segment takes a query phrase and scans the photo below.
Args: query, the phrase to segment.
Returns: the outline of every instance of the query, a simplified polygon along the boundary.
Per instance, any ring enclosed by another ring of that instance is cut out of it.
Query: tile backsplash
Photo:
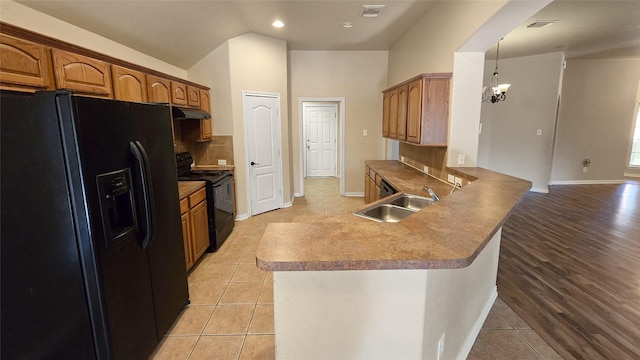
[[[399,147],[399,156],[404,158],[405,163],[420,170],[427,166],[429,167],[429,174],[446,181],[447,179],[446,168],[447,148],[443,147],[425,147],[415,146],[400,142]]]

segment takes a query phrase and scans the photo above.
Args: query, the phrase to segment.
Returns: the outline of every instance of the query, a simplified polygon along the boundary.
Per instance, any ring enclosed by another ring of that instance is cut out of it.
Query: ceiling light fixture
[[[497,45],[496,56],[496,64],[495,69],[490,82],[489,86],[484,86],[482,94],[482,102],[489,102],[494,103],[506,100],[506,93],[511,85],[512,84],[499,84],[498,77],[498,69],[499,47],[499,41]]]
[[[275,20],[272,24],[273,27],[280,28],[284,27],[284,23],[283,22],[279,20]]]
[[[381,12],[385,6],[386,5],[364,5],[363,8],[361,15],[363,17],[377,17]]]
[[[352,22],[344,22],[342,25],[342,27],[346,28],[350,28],[354,27],[354,23]]]

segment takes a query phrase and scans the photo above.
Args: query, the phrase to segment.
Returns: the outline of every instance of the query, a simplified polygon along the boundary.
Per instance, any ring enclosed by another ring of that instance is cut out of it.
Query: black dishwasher
[[[397,191],[389,184],[384,180],[381,180],[380,185],[380,197],[381,199],[393,194],[397,193]]]

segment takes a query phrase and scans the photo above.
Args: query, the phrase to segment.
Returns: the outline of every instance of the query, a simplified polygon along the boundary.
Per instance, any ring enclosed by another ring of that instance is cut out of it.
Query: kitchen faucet
[[[439,197],[436,194],[432,189],[425,185],[424,187],[423,185],[423,190],[427,191],[430,195],[433,201],[439,201]]]

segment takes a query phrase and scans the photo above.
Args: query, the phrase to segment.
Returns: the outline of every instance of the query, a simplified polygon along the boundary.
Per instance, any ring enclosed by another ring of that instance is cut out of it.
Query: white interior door
[[[244,115],[247,135],[246,140],[250,197],[250,214],[255,215],[282,207],[282,185],[280,128],[279,109],[280,105],[279,96],[271,96],[251,94],[244,94]]]
[[[337,105],[331,104],[329,105],[317,105],[305,107],[305,134],[306,158],[306,173],[307,177],[335,177],[336,173],[337,133],[336,135],[337,113]]]

